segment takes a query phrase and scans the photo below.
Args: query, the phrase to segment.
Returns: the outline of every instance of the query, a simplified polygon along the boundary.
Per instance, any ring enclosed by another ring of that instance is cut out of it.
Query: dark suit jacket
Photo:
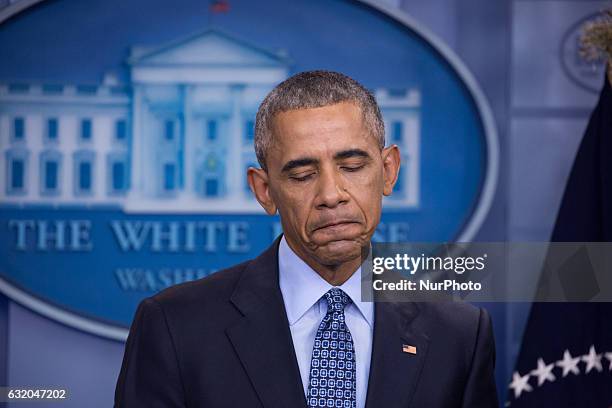
[[[206,278],[172,287],[142,301],[137,310],[126,345],[124,358],[115,393],[115,407],[127,408],[224,407],[306,408],[306,401],[278,280],[278,238],[273,245],[255,259],[216,273]],[[366,408],[406,407],[425,408],[448,407],[493,408],[498,406],[493,374],[495,354],[490,318],[486,311],[464,303],[392,303],[382,302],[375,305],[375,323]],[[402,353],[403,344],[416,346],[417,354]]]

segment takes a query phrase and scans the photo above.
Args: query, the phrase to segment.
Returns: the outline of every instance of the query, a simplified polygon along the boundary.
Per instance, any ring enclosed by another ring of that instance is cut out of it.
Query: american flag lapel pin
[[[417,351],[416,346],[405,344],[403,344],[402,348],[402,352],[416,355]]]

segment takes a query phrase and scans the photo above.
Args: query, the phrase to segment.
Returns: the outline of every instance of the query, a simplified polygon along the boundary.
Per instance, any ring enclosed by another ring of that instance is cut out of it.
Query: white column
[[[92,124],[92,146],[94,161],[92,165],[92,179],[93,199],[96,201],[105,201],[108,191],[108,187],[112,184],[112,180],[106,179],[113,177],[107,166],[107,159],[108,155],[112,150],[112,142],[115,136],[115,124],[116,118],[110,115],[106,117],[94,118]]]
[[[143,198],[145,191],[144,178],[145,174],[144,163],[145,158],[144,155],[143,114],[142,109],[144,109],[143,102],[143,98],[141,85],[134,85],[134,91],[132,105],[131,160],[130,183],[130,189],[129,198]]]
[[[195,183],[194,152],[195,152],[194,140],[195,134],[193,119],[192,106],[194,86],[192,85],[184,85],[182,89],[182,107],[184,123],[183,144],[183,163],[184,185],[182,195],[191,198],[195,196]]]
[[[241,199],[242,184],[243,178],[243,166],[241,154],[242,150],[242,142],[243,132],[241,108],[242,102],[243,85],[231,85],[231,96],[232,108],[230,120],[230,129],[228,149],[228,159],[225,164],[228,186],[228,198],[233,200],[236,199]]]
[[[408,157],[407,164],[404,175],[405,184],[407,204],[411,207],[419,207],[420,195],[420,120],[420,116],[415,110],[411,110],[409,115],[405,123],[405,136],[404,140],[406,140],[407,152],[406,156]]]

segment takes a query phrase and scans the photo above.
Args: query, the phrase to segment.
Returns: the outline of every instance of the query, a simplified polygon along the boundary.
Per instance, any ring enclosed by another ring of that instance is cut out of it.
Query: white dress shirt
[[[278,255],[279,263],[279,283],[288,319],[305,395],[307,395],[311,357],[314,342],[319,325],[327,312],[327,302],[323,297],[325,293],[333,287],[294,253],[287,243],[283,234],[279,247]],[[374,321],[374,302],[361,302],[361,288],[360,284],[361,267],[353,275],[339,287],[351,298],[352,302],[345,309],[345,320],[354,342],[356,365],[356,402],[358,408],[363,408],[365,404],[370,366]]]

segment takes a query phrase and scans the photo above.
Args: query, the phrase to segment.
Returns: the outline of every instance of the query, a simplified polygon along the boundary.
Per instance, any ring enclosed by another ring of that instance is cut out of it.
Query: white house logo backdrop
[[[460,62],[438,41],[404,15],[363,2],[337,1],[208,2],[183,0],[177,2],[131,1],[117,6],[103,0],[91,0],[85,8],[81,2],[43,1],[3,21],[0,27],[0,271],[0,289],[15,300],[43,314],[92,333],[123,339],[139,300],[166,287],[208,275],[217,270],[257,255],[281,232],[278,218],[265,216],[247,186],[246,169],[257,164],[253,148],[253,128],[256,111],[263,97],[278,83],[296,72],[312,69],[334,69],[354,77],[373,91],[384,115],[388,144],[398,144],[402,153],[402,170],[394,194],[385,199],[382,221],[374,237],[379,242],[469,240],[480,225],[492,199],[497,173],[497,142],[490,113],[477,87]]]

